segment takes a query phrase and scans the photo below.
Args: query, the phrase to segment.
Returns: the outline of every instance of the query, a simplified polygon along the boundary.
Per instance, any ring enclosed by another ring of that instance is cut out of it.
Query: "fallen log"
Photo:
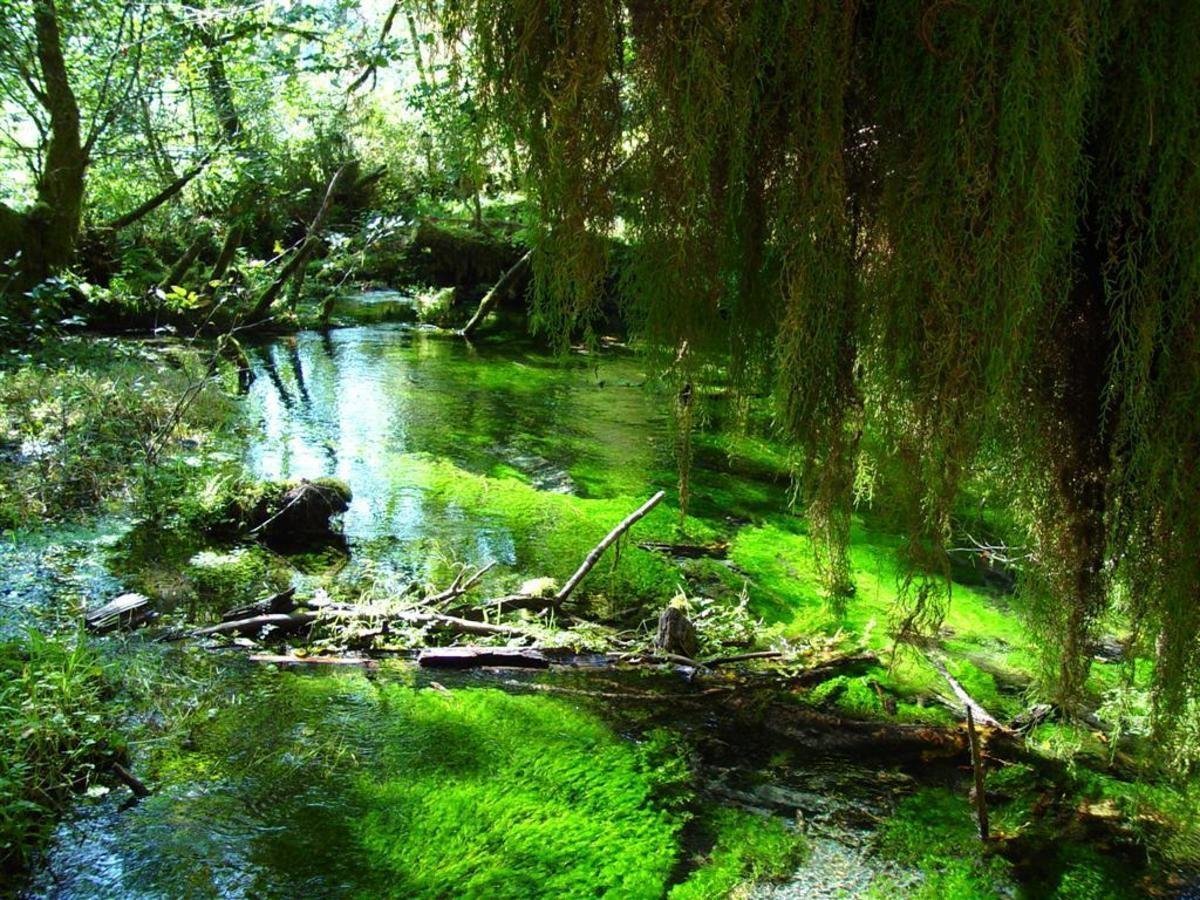
[[[269,626],[282,633],[298,630],[317,621],[317,612],[294,612],[285,614],[273,613],[230,621],[194,630],[191,634],[192,637],[233,634],[248,635],[255,634]]]
[[[665,497],[665,492],[660,490],[645,503],[627,517],[608,533],[602,541],[591,551],[577,570],[558,592],[553,599],[553,605],[557,607],[562,605],[599,560],[607,548],[617,541],[629,528],[646,515]]]
[[[485,636],[531,637],[530,633],[524,629],[513,626],[489,623],[461,618],[449,615],[415,610],[398,613],[394,618],[414,624],[428,624],[448,630],[454,633]]]
[[[820,683],[838,675],[844,674],[848,670],[853,670],[867,667],[878,663],[878,658],[873,652],[865,651],[840,656],[800,671],[791,675],[788,680],[794,686],[805,686]]]
[[[293,612],[295,608],[295,588],[291,587],[283,591],[253,602],[227,610],[221,615],[222,621],[226,622],[246,619],[265,614],[284,614]]]
[[[88,630],[99,633],[109,632],[121,627],[133,628],[146,622],[155,617],[156,613],[151,606],[151,600],[142,594],[130,592],[120,595],[99,608],[85,613],[85,624]]]
[[[550,660],[538,650],[525,648],[463,646],[461,647],[431,648],[420,652],[417,660],[420,667],[460,669],[478,667],[499,667],[544,669],[550,667]]]
[[[758,660],[780,659],[784,656],[782,651],[768,650],[770,651],[757,651],[710,658],[700,662],[701,666],[708,668],[737,663]]]

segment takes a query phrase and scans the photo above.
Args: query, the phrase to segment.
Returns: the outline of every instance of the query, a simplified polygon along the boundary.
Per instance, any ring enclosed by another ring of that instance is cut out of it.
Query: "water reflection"
[[[413,541],[436,530],[476,552],[510,558],[512,541],[487,523],[451,510],[434,513],[426,496],[404,478],[405,454],[423,453],[445,458],[472,472],[517,474],[541,489],[592,495],[638,494],[668,464],[654,435],[666,427],[652,395],[638,386],[645,380],[635,361],[611,359],[600,364],[550,357],[529,346],[496,350],[474,349],[457,339],[394,324],[304,334],[257,350],[254,361],[259,374],[248,396],[249,413],[259,428],[248,453],[250,468],[262,477],[286,479],[337,476],[350,484],[355,498],[344,522],[351,542],[389,536]]]

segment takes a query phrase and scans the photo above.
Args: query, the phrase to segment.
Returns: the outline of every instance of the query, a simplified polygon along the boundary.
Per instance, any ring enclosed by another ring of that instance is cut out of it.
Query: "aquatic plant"
[[[111,700],[114,687],[98,656],[81,635],[47,636],[33,630],[23,638],[0,642],[0,889],[16,885],[5,880],[18,877],[34,852],[42,845],[55,818],[76,794],[101,778],[121,746],[113,730],[118,712]]]

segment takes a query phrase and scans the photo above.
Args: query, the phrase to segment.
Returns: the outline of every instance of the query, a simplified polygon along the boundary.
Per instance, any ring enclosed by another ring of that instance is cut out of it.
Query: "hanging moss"
[[[538,321],[559,341],[590,327],[604,265],[603,242],[619,227],[632,246],[624,280],[627,317],[682,385],[706,367],[722,366],[742,396],[770,389],[778,406],[777,426],[797,445],[799,502],[806,508],[827,595],[844,607],[852,577],[847,549],[858,460],[869,451],[878,470],[900,472],[888,493],[906,511],[909,561],[894,618],[901,633],[936,627],[950,604],[946,543],[962,482],[985,453],[1014,504],[1032,550],[1028,608],[1045,652],[1044,687],[1069,708],[1084,690],[1097,622],[1116,604],[1133,617],[1158,663],[1159,728],[1196,712],[1200,665],[1200,556],[1200,473],[1193,461],[1200,449],[1200,271],[1195,87],[1200,79],[1200,11],[1195,4],[1067,0],[818,3],[814,0],[453,0],[445,9],[447,28],[470,33],[487,111],[525,140],[534,208]]]

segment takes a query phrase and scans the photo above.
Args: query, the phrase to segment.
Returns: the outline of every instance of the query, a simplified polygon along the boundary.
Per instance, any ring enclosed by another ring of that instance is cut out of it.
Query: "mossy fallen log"
[[[348,510],[353,495],[348,485],[336,478],[320,478],[315,480],[302,479],[297,482],[260,482],[236,487],[220,509],[204,526],[208,534],[227,539],[251,537],[275,545],[309,544],[339,537],[333,522],[334,517]]]

